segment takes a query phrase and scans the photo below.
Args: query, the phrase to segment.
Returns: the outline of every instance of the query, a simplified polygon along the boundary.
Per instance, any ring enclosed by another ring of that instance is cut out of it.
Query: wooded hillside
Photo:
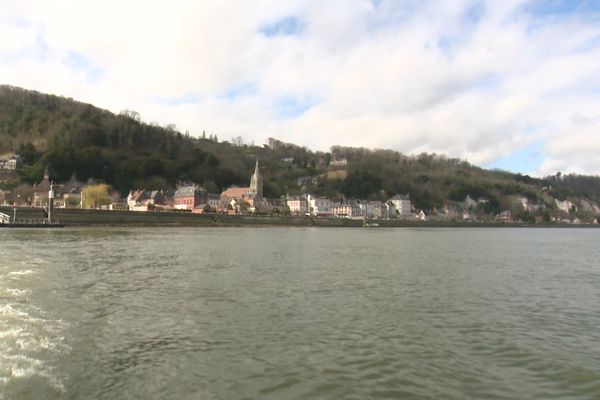
[[[0,86],[0,155],[12,152],[19,154],[24,164],[15,180],[6,179],[0,182],[4,187],[40,181],[47,166],[54,181],[67,181],[73,174],[81,181],[92,179],[107,183],[124,194],[133,188],[172,189],[180,182],[195,182],[203,185],[211,192],[218,192],[231,185],[247,185],[258,155],[264,177],[264,193],[268,198],[311,192],[337,200],[348,198],[386,199],[397,193],[410,193],[413,203],[419,208],[427,210],[463,203],[467,195],[473,200],[486,199],[480,207],[490,214],[513,206],[517,197],[551,210],[556,207],[554,200],[590,201],[600,203],[600,177],[574,175],[549,177],[541,179],[500,171],[490,171],[471,165],[465,161],[434,154],[409,156],[390,150],[373,150],[335,146],[327,153],[311,151],[305,148],[271,139],[268,145],[244,145],[240,137],[232,143],[225,141],[218,143],[214,133],[193,132],[201,138],[182,133],[173,125],[163,127],[142,122],[140,115],[133,111],[123,111],[118,115],[75,100],[9,86]],[[348,165],[332,167],[330,161],[346,159]]]

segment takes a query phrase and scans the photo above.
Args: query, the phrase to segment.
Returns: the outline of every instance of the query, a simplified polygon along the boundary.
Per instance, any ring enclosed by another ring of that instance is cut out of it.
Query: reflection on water
[[[600,399],[600,312],[600,283],[598,231],[570,229],[336,229],[299,228],[109,229],[20,230],[0,231],[0,399],[110,399],[123,398],[232,399],[243,398],[304,399],[433,398],[466,399],[496,398],[561,399]]]

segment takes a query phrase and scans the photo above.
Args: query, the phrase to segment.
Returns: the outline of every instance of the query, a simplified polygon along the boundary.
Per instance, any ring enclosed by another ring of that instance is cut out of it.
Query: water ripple
[[[600,398],[600,316],[596,310],[600,295],[600,275],[595,261],[600,255],[595,230],[438,230],[248,229],[79,229],[11,236],[1,232],[0,277],[0,398],[14,399],[41,398],[72,399],[156,398],[201,399],[594,399]]]

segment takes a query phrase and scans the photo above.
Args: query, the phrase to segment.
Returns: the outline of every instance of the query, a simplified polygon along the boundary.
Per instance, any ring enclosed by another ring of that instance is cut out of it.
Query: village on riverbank
[[[577,174],[570,169],[543,176],[534,176],[475,165],[464,159],[437,153],[404,154],[396,150],[333,145],[327,150],[317,150],[269,137],[262,143],[247,141],[240,136],[219,140],[215,132],[178,129],[175,124],[144,123],[139,113],[128,109],[115,113],[76,100],[0,84],[0,206],[5,214],[11,214],[11,208],[46,210],[121,212],[142,214],[231,216],[236,217],[294,217],[351,221],[399,221],[424,223],[557,224],[595,224],[600,216],[600,177]],[[51,184],[53,188],[53,207],[49,207],[49,193]]]
[[[308,193],[277,198],[267,198],[263,196],[263,179],[258,157],[248,187],[232,186],[219,193],[210,193],[199,184],[182,184],[173,192],[148,188],[132,188],[126,197],[122,197],[104,184],[91,182],[85,183],[72,179],[62,184],[53,184],[47,169],[42,181],[30,187],[30,191],[12,192],[0,190],[0,205],[16,207],[28,207],[45,209],[90,209],[112,211],[150,212],[263,216],[303,216],[315,218],[335,218],[376,221],[388,220],[411,221],[508,223],[542,223],[579,224],[585,223],[598,224],[598,217],[584,222],[577,218],[569,218],[569,213],[575,206],[566,202],[557,202],[557,212],[547,220],[541,217],[526,221],[514,217],[509,208],[491,216],[477,212],[482,203],[467,196],[461,205],[428,212],[415,208],[410,199],[410,194],[397,194],[384,201],[369,200],[352,198],[338,201]],[[3,163],[0,168],[16,170],[19,165],[17,157]],[[526,210],[535,211],[535,206],[530,207],[524,197],[519,205]],[[600,211],[596,205],[589,205],[591,215],[599,215]],[[0,223],[10,223],[6,217]]]

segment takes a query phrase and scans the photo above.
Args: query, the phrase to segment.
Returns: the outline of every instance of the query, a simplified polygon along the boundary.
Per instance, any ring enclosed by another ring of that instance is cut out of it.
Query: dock
[[[56,222],[51,223],[31,222],[19,222],[15,223],[0,223],[0,228],[63,228],[64,224]]]
[[[7,214],[0,212],[0,228],[61,228],[65,225],[58,221],[52,221],[47,218],[41,219],[34,218],[18,219],[16,217],[16,210],[15,208],[13,219]]]

